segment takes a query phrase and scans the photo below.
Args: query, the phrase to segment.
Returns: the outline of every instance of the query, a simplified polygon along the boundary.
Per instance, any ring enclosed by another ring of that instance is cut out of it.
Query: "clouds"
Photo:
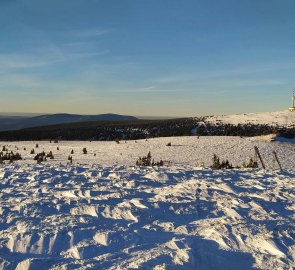
[[[95,38],[100,37],[109,33],[110,33],[115,30],[107,29],[85,29],[83,30],[71,31],[73,36],[76,36],[78,38],[83,38],[81,39],[90,38]]]
[[[159,77],[154,79],[155,82],[164,84],[167,83],[185,82],[192,81],[207,81],[211,79],[214,79],[235,78],[238,76],[248,76],[254,74],[260,76],[263,74],[262,77],[266,73],[275,71],[288,70],[292,70],[295,68],[295,64],[292,62],[287,62],[283,63],[273,63],[261,65],[260,66],[256,65],[240,65],[235,67],[219,69],[204,70],[200,69],[194,72],[195,73],[190,72],[182,73],[179,72],[175,74]],[[268,84],[272,82],[278,82],[274,80],[269,80],[268,79]],[[263,81],[267,82],[267,80]]]
[[[31,27],[23,26],[22,41],[23,46],[13,46],[8,50],[9,39],[0,45],[0,91],[6,91],[8,88],[13,94],[28,92],[35,95],[40,92],[37,96],[46,96],[48,91],[52,93],[57,93],[60,91],[69,91],[73,84],[77,84],[77,78],[81,78],[82,74],[91,68],[94,61],[99,61],[99,58],[110,53],[108,49],[101,46],[98,40],[109,31],[98,28],[86,29],[68,32],[53,32],[45,35],[41,32]],[[85,85],[86,90],[90,85]]]
[[[12,53],[10,54],[0,54],[0,66],[1,66],[0,70],[5,71],[7,71],[11,69],[19,69],[28,68],[41,67],[48,64],[48,60],[44,59],[41,59],[33,55]]]
[[[129,93],[146,94],[153,94],[153,95],[161,93],[166,93],[181,92],[181,89],[165,88],[160,88],[154,85],[153,86],[139,87],[141,86],[136,87],[136,86],[127,87],[115,89],[112,91],[119,93]]]

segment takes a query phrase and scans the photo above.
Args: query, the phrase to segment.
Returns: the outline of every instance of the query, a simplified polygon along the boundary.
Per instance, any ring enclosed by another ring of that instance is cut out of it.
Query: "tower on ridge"
[[[292,100],[291,107],[289,109],[290,112],[295,112],[295,84],[293,87],[293,91],[291,99]]]

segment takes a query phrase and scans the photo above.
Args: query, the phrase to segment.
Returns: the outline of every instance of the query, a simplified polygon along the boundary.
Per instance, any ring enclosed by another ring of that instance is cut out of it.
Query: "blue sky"
[[[99,114],[108,112],[137,115],[189,116],[283,110],[289,106],[292,86],[295,81],[295,0],[177,0],[4,0],[0,0],[0,112],[26,112]]]

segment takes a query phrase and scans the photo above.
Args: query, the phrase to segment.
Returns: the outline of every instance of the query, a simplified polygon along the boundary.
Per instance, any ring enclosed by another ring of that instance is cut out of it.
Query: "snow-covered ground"
[[[207,121],[214,124],[219,123],[234,124],[232,125],[243,124],[264,124],[268,125],[275,126],[287,127],[295,125],[295,114],[294,112],[290,112],[287,110],[284,111],[274,112],[259,113],[255,113],[241,114],[231,115],[215,116],[207,117],[206,120]]]
[[[24,160],[18,162],[19,164],[36,163],[34,159],[35,155],[43,150],[47,153],[51,150],[55,158],[54,160],[48,160],[43,164],[67,164],[69,155],[73,157],[73,165],[84,165],[94,164],[104,166],[122,165],[129,166],[135,165],[137,159],[141,156],[146,156],[150,150],[155,161],[163,160],[167,161],[171,161],[173,165],[181,166],[185,165],[198,166],[204,165],[207,167],[211,165],[213,155],[216,154],[222,159],[228,159],[234,166],[240,166],[245,162],[254,157],[254,146],[258,146],[259,149],[268,169],[274,169],[278,168],[274,160],[272,152],[275,150],[284,168],[292,170],[295,163],[295,144],[280,142],[280,137],[278,142],[271,142],[272,135],[249,138],[249,137],[242,138],[235,136],[198,137],[194,136],[182,137],[157,138],[153,139],[132,141],[122,141],[118,144],[115,142],[95,141],[97,142],[81,141],[65,141],[55,144],[48,141],[30,142],[0,142],[0,151],[5,144],[8,149],[21,154]],[[83,148],[87,148],[87,154],[83,155]],[[29,154],[33,148],[36,154]],[[170,141],[172,146],[166,146]],[[70,154],[73,149],[75,154]],[[38,143],[38,148],[35,147]]]
[[[255,138],[220,137],[179,137],[120,142],[61,142],[57,144],[46,142],[0,142],[0,146],[7,145],[9,150],[20,152],[25,159],[14,164],[0,165],[0,269],[30,270],[35,269],[197,269],[205,270],[227,269],[293,269],[295,265],[295,253],[294,224],[295,202],[294,186],[295,181],[294,164],[295,144],[283,142],[270,142],[270,136]],[[213,153],[217,154],[223,159],[227,158],[235,165],[241,165],[254,155],[255,144],[259,148],[268,170],[255,169],[213,170],[201,166],[210,166]],[[171,166],[157,167],[134,167],[137,157],[146,155],[149,150],[156,161],[161,159],[173,162]],[[56,158],[37,165],[30,152],[33,147],[37,153],[43,150],[47,153],[51,150]],[[285,172],[278,171],[272,155],[272,150],[276,150]],[[74,150],[72,165],[66,165],[68,155]],[[87,156],[81,153],[85,146],[88,151]],[[173,144],[169,147],[165,145],[169,142]]]

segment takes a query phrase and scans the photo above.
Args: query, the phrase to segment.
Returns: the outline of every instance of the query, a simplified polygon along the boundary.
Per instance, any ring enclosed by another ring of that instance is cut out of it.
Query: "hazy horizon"
[[[80,114],[102,114],[108,112],[127,115],[158,117],[170,117],[276,111],[287,109],[290,105],[290,99],[295,71],[294,53],[295,37],[294,1],[288,0],[282,2],[273,0],[223,1],[186,0],[140,1],[130,0],[122,1],[106,0],[96,1],[69,0],[61,1],[14,0],[0,2],[0,23],[1,27],[0,46],[0,102],[1,110],[8,113],[17,112],[29,113],[36,112],[57,113],[62,112]]]

